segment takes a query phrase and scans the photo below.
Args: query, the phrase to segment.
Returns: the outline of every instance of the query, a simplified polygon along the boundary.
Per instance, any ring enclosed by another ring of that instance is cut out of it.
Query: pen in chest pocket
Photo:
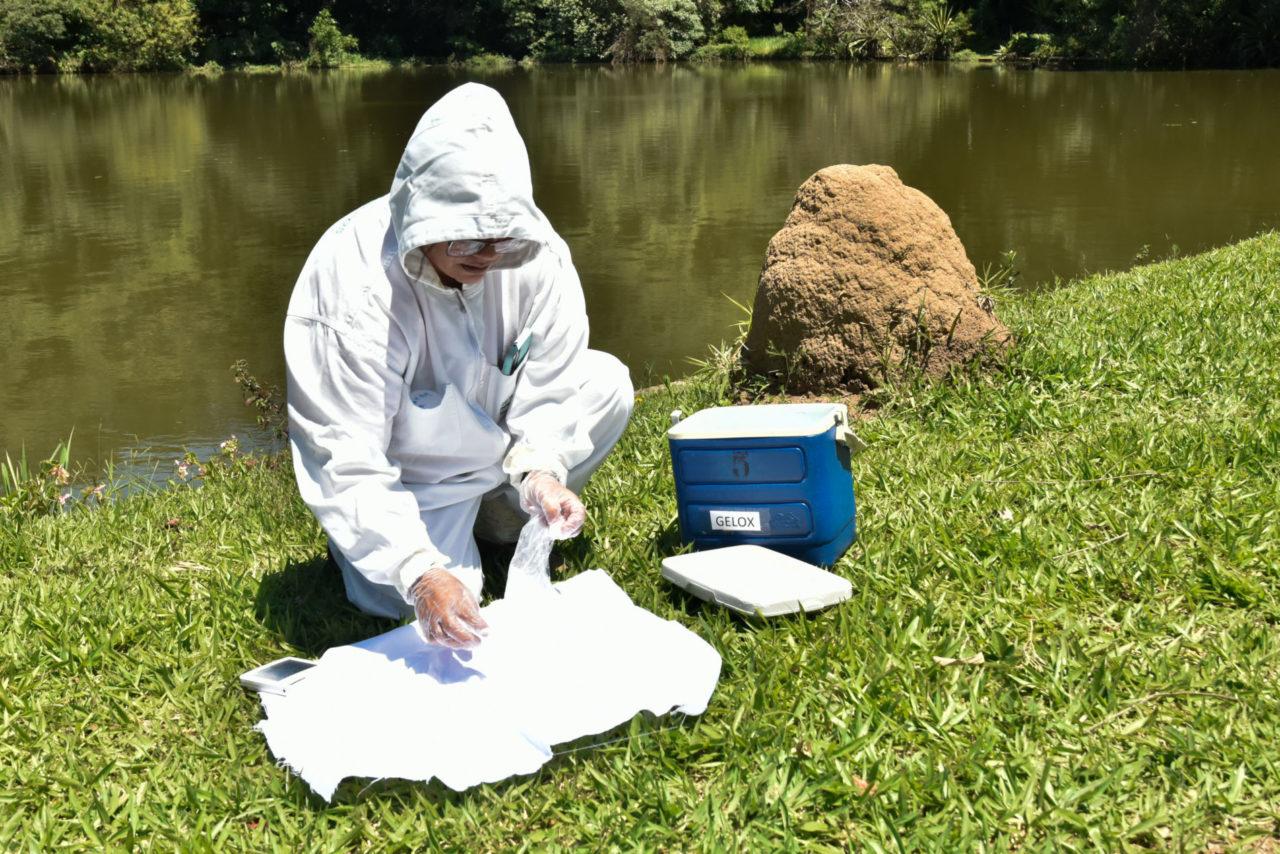
[[[510,376],[516,371],[527,357],[533,338],[532,331],[526,330],[518,335],[515,340],[506,350],[499,367],[503,375]]]

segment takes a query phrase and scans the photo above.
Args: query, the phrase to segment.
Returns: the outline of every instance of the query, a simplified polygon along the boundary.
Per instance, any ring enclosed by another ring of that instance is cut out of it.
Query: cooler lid
[[[772,616],[800,611],[815,611],[848,599],[852,596],[852,586],[849,580],[794,558],[758,545],[737,545],[669,557],[663,560],[662,577],[698,598],[715,603],[744,615]]]
[[[847,424],[847,407],[840,403],[807,403],[803,404],[769,404],[717,407],[701,410],[672,426],[668,431],[668,437],[674,439],[713,439],[812,436],[825,432],[837,424]]]

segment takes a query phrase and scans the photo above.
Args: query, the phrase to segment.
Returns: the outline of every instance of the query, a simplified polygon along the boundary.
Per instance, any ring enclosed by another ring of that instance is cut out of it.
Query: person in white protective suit
[[[311,251],[292,294],[284,330],[290,439],[300,493],[326,532],[350,600],[365,612],[396,618],[416,615],[427,640],[457,648],[474,646],[485,626],[477,607],[483,579],[475,537],[512,543],[529,514],[539,514],[565,537],[576,535],[586,516],[577,493],[619,439],[631,414],[634,393],[626,367],[609,354],[590,350],[583,292],[567,246],[534,203],[527,152],[506,104],[496,90],[468,83],[448,93],[426,111],[409,140],[387,196],[368,202],[330,227]]]

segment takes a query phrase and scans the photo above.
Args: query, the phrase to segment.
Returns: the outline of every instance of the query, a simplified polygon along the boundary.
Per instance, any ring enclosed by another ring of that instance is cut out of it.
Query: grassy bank
[[[569,571],[605,566],[640,605],[691,627],[724,655],[723,677],[706,715],[664,732],[642,723],[632,739],[560,757],[534,776],[459,794],[434,786],[349,781],[328,808],[274,763],[254,731],[259,705],[235,684],[241,670],[284,653],[311,654],[391,627],[353,613],[323,561],[324,540],[294,493],[288,466],[227,454],[207,467],[203,482],[48,516],[0,515],[0,849],[154,845],[299,850],[588,846],[594,848],[865,847],[872,850],[1191,849],[1280,839],[1280,673],[1280,417],[1280,235],[1272,234],[1203,255],[1099,277],[999,306],[1021,344],[1000,376],[894,390],[859,431],[871,448],[855,460],[861,539],[836,568],[854,581],[854,600],[813,618],[747,623],[681,597],[658,578],[659,559],[675,547],[674,498],[662,429],[673,406],[689,411],[724,400],[724,378],[715,372],[642,399],[626,438],[586,492],[592,520],[568,554]]]

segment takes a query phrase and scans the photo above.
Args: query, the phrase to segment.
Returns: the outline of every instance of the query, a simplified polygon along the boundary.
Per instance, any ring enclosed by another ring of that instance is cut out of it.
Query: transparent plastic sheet
[[[507,600],[517,600],[540,595],[554,595],[555,591],[551,584],[549,566],[551,548],[559,533],[559,525],[548,526],[545,520],[536,517],[530,519],[521,531],[514,554],[509,565],[506,585],[503,598]]]

